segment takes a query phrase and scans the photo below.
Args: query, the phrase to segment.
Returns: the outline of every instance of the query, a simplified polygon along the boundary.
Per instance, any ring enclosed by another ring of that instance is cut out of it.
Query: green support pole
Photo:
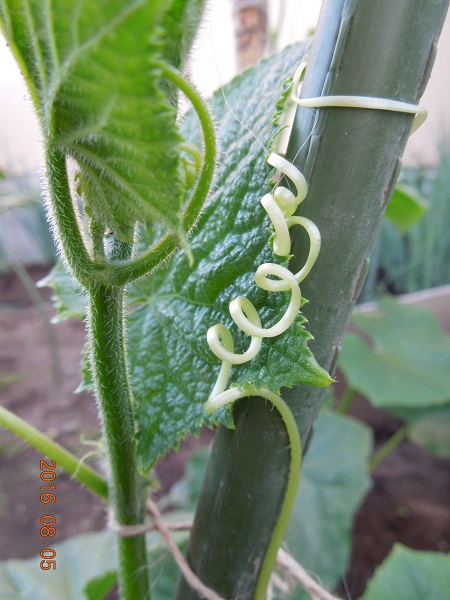
[[[350,319],[352,308],[362,284],[376,234],[399,171],[400,161],[409,133],[413,117],[407,114],[349,108],[302,109],[298,110],[287,155],[304,173],[311,186],[301,214],[315,221],[322,234],[322,248],[317,264],[302,285],[302,293],[310,302],[303,308],[314,340],[310,345],[319,363],[333,372],[341,340]],[[284,495],[289,465],[289,451],[284,427],[278,413],[262,400],[242,400],[235,409],[236,428],[233,432],[220,427],[216,437],[188,548],[188,560],[201,579],[224,598],[252,599],[261,565],[277,520]],[[309,59],[302,97],[344,94],[383,97],[418,103],[432,68],[437,42],[450,0],[329,0],[324,2]],[[301,385],[282,394],[295,416],[303,443],[308,444],[321,406],[322,390]],[[199,597],[180,581],[176,600],[192,600]],[[300,264],[305,255],[301,240],[296,239],[292,249]],[[299,156],[296,151],[309,138]],[[294,258],[292,271],[298,266]]]

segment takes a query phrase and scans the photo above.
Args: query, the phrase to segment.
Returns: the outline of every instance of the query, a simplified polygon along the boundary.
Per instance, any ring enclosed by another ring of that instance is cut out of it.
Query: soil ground
[[[86,442],[99,440],[99,424],[95,405],[89,394],[73,394],[80,380],[79,371],[81,353],[84,343],[84,325],[77,321],[67,321],[52,327],[50,336],[44,323],[54,315],[49,301],[49,290],[40,290],[44,302],[42,311],[33,305],[27,292],[14,274],[5,274],[0,277],[0,391],[1,403],[81,457],[94,448]],[[397,540],[411,548],[446,552],[450,551],[450,462],[435,457],[406,441],[374,472],[373,487],[360,508],[354,525],[352,561],[340,592],[342,597],[356,600],[362,593],[366,582]],[[39,530],[40,454],[10,433],[2,430],[0,441],[0,560],[12,558],[30,558],[38,553]],[[63,473],[58,471],[56,515],[58,524],[57,542],[71,535],[105,528],[106,517],[102,502]],[[172,453],[162,461],[157,470],[163,492],[182,476],[186,460],[194,446],[211,441],[211,433],[205,432],[200,441],[189,439],[182,444],[178,454]],[[373,428],[376,445],[382,444],[398,429],[399,423],[387,414],[371,408],[360,398],[352,408],[353,415],[363,420]],[[47,269],[35,267],[28,271],[36,281],[46,274]],[[52,357],[52,347],[57,350],[59,366]],[[91,461],[92,465],[101,469],[102,465]]]

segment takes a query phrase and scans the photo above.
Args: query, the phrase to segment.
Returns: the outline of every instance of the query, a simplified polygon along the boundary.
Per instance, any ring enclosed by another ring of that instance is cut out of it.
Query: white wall
[[[13,59],[2,37],[0,35],[0,169],[15,173],[24,173],[36,170],[39,163],[40,143],[39,129],[33,113],[31,102],[27,97],[27,91]]]
[[[37,169],[40,159],[39,132],[26,97],[26,91],[4,41],[0,39],[0,169],[21,173]],[[204,24],[192,56],[191,75],[195,82],[206,95],[231,79],[235,69],[231,0],[210,0]],[[421,130],[414,134],[409,144],[405,157],[405,162],[432,164],[438,161],[437,147],[446,131],[450,136],[450,103],[447,98],[450,90],[450,70],[447,65],[450,54],[450,18],[448,18],[441,41],[435,68],[429,86],[421,104],[430,111],[430,117]],[[315,25],[320,8],[321,0],[286,0],[286,15],[280,33],[280,45],[283,46],[303,38]],[[270,18],[273,28],[277,22],[280,0],[270,0]]]
[[[426,90],[419,104],[428,111],[428,118],[424,124],[409,140],[403,159],[404,164],[435,166],[439,161],[439,149],[445,143],[448,151],[450,151],[450,53],[450,11],[447,16],[439,42],[437,55],[432,74]]]

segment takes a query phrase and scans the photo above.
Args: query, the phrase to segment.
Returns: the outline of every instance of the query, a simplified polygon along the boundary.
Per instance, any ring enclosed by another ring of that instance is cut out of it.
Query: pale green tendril
[[[416,105],[397,100],[382,98],[361,96],[343,95],[338,95],[307,98],[300,98],[301,80],[307,65],[307,61],[303,61],[299,66],[293,78],[291,98],[293,102],[299,106],[309,108],[336,107],[368,109],[407,113],[415,115],[410,134],[414,133],[424,122],[427,117],[427,111]]]
[[[315,262],[320,250],[320,232],[312,221],[302,217],[292,216],[307,194],[307,183],[300,171],[285,159],[272,153],[266,161],[291,179],[297,189],[297,196],[285,187],[278,187],[271,193],[266,194],[260,201],[271,220],[275,231],[274,242],[274,253],[280,256],[289,256],[291,248],[289,228],[295,225],[302,225],[309,235],[310,241],[309,255],[303,268],[295,275],[283,266],[272,263],[265,263],[258,268],[255,274],[255,283],[264,290],[276,292],[291,290],[291,299],[285,314],[276,324],[269,328],[263,328],[259,316],[253,304],[247,299],[241,296],[234,299],[229,306],[231,317],[239,328],[251,337],[248,349],[242,354],[234,354],[234,346],[231,334],[224,325],[216,324],[208,330],[207,341],[213,353],[223,361],[216,384],[205,406],[205,410],[209,413],[214,412],[217,408],[235,400],[235,389],[225,391],[232,366],[250,361],[257,355],[261,347],[263,338],[275,337],[285,332],[294,321],[299,312],[301,304],[301,295],[299,284],[309,273]],[[279,279],[268,279],[269,274]]]
[[[261,199],[261,203],[271,219],[275,232],[273,247],[276,255],[289,257],[291,248],[289,228],[295,225],[302,225],[310,237],[310,250],[305,266],[295,275],[283,266],[272,263],[265,263],[258,268],[255,274],[255,281],[258,286],[267,291],[280,291],[291,290],[291,299],[284,315],[275,325],[269,328],[263,328],[259,316],[253,304],[246,298],[239,296],[232,301],[229,306],[231,317],[239,328],[251,337],[249,348],[242,354],[234,354],[234,343],[230,332],[223,324],[216,324],[208,330],[207,341],[213,353],[223,361],[217,381],[205,407],[206,413],[211,413],[227,404],[248,396],[262,397],[270,401],[279,411],[287,430],[291,455],[289,476],[283,506],[262,565],[255,590],[254,600],[264,600],[271,574],[275,565],[277,552],[282,542],[294,501],[299,482],[301,466],[301,443],[297,425],[290,409],[280,396],[265,388],[259,390],[252,386],[246,386],[242,389],[234,388],[226,389],[232,365],[242,364],[251,360],[257,355],[261,347],[263,338],[274,337],[282,334],[288,329],[298,315],[301,304],[301,295],[299,284],[307,275],[316,261],[320,248],[320,234],[318,228],[309,219],[292,216],[307,194],[307,183],[300,171],[285,159],[272,153],[267,160],[270,165],[276,168],[291,179],[297,191],[297,196],[281,185]],[[268,279],[269,275],[276,276],[278,280]]]
[[[187,186],[188,188],[192,187],[200,170],[202,161],[202,154],[197,145],[187,141],[183,141],[180,145],[180,151],[185,152],[191,158],[181,155],[181,163],[184,168]]]
[[[210,349],[222,362],[216,383],[204,407],[208,415],[224,406],[246,397],[253,396],[266,398],[277,408],[285,424],[289,440],[291,456],[290,469],[285,496],[278,520],[261,568],[255,590],[254,600],[264,600],[272,572],[275,565],[277,552],[282,542],[294,501],[300,477],[301,461],[301,443],[297,424],[290,409],[280,396],[265,388],[258,389],[248,384],[241,389],[234,387],[226,390],[232,366],[242,364],[255,358],[261,348],[263,338],[274,337],[283,334],[294,321],[300,310],[301,302],[300,282],[309,274],[319,254],[321,241],[320,233],[316,225],[308,219],[293,215],[308,193],[308,186],[304,177],[296,167],[277,154],[271,154],[266,161],[291,180],[297,191],[296,196],[287,188],[280,186],[262,198],[261,203],[269,216],[274,229],[273,250],[276,255],[288,257],[291,249],[290,228],[295,225],[300,225],[307,231],[310,241],[309,255],[302,269],[294,275],[286,268],[273,263],[265,263],[258,268],[255,274],[255,283],[263,289],[274,292],[291,290],[291,300],[283,317],[272,327],[264,328],[253,304],[246,298],[239,296],[230,303],[229,308],[232,319],[241,330],[250,336],[249,348],[242,354],[235,353],[232,335],[224,325],[216,324],[207,331],[207,339]],[[310,108],[337,107],[382,110],[415,114],[411,134],[426,120],[427,112],[418,106],[397,100],[359,96],[327,96],[305,99],[300,99],[301,80],[307,63],[303,61],[293,77],[291,99],[297,106]],[[268,279],[269,275],[278,279]]]

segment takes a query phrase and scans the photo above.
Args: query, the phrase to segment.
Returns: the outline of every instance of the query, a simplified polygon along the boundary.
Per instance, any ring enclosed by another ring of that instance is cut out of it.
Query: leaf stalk
[[[373,455],[369,462],[368,466],[371,473],[400,445],[406,438],[409,432],[409,425],[405,424],[392,436],[388,439],[386,443],[381,446]]]
[[[108,500],[108,490],[106,481],[96,472],[67,450],[31,425],[4,407],[0,407],[0,425],[6,428],[35,448],[44,455],[55,461],[57,465],[86,487],[105,500]]]
[[[349,386],[345,391],[343,395],[340,403],[336,411],[337,413],[342,414],[346,414],[348,411],[354,399],[356,392],[357,391]]]

